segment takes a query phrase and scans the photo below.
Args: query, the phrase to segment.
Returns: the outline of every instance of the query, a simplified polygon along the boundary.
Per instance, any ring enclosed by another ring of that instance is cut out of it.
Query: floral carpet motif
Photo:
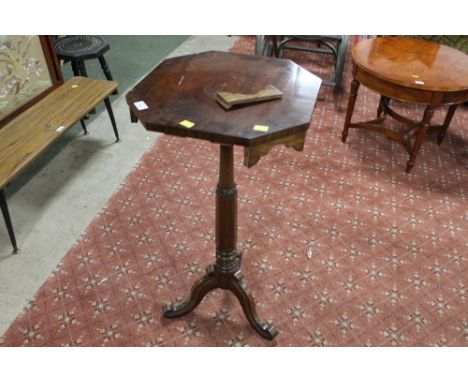
[[[162,318],[162,307],[167,302],[181,301],[188,296],[192,283],[204,274],[204,267],[214,262],[214,196],[218,166],[218,147],[208,142],[161,136],[139,163],[0,340],[3,346],[394,346],[468,346],[467,171],[456,158],[466,149],[468,111],[465,106],[457,110],[444,142],[438,147],[435,133],[428,134],[411,174],[404,173],[407,155],[402,147],[373,132],[351,130],[346,145],[340,141],[350,83],[349,57],[345,69],[344,93],[334,93],[331,88],[322,87],[303,153],[277,146],[251,170],[242,166],[242,149],[236,148],[236,178],[239,193],[238,244],[244,255],[242,267],[246,283],[254,294],[259,315],[277,326],[279,334],[274,341],[263,340],[249,325],[236,298],[229,291],[217,290],[209,294],[193,312],[181,318],[169,319]],[[319,76],[330,77],[331,69],[329,59],[302,52],[285,52],[286,56]],[[374,116],[379,96],[361,86],[353,119],[360,120]],[[242,37],[232,51],[253,54],[254,38]],[[421,108],[399,105],[399,110],[409,116],[422,117]],[[442,121],[445,110],[440,110],[434,118]]]

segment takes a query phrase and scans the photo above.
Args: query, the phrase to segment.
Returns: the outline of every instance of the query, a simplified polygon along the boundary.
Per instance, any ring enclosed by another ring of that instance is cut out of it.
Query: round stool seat
[[[110,48],[108,43],[100,36],[67,36],[60,39],[56,44],[56,49],[58,57],[61,59],[72,61],[79,60],[84,60],[96,58],[103,55]]]

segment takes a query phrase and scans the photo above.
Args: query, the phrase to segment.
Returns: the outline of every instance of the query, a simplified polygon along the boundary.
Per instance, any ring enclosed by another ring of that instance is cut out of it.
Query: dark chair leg
[[[7,229],[10,239],[11,243],[13,247],[14,253],[18,252],[18,249],[14,232],[10,217],[6,200],[5,194],[3,189],[1,189],[0,192],[0,205]]]
[[[346,55],[348,44],[348,36],[341,36],[341,40],[337,42],[337,52],[335,60],[335,75],[334,73],[335,90],[338,91],[342,90],[342,85],[341,87],[343,73],[346,60]]]
[[[106,61],[104,57],[104,55],[102,55],[98,57],[101,67],[107,80],[112,81],[113,81],[113,78],[109,69]],[[112,95],[114,95],[118,94],[118,90],[117,89],[112,92]]]
[[[115,136],[116,136],[116,142],[119,142],[120,140],[113,112],[111,105],[111,103],[108,97],[107,96],[104,100],[105,104],[106,107],[111,121]]]

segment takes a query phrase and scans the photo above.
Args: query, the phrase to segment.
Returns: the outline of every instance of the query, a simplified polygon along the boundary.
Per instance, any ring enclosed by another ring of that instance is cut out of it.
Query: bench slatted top
[[[111,94],[117,87],[117,83],[113,81],[96,80],[83,77],[74,77],[66,82],[0,129],[0,190],[42,152],[47,147],[87,114],[99,103]]]

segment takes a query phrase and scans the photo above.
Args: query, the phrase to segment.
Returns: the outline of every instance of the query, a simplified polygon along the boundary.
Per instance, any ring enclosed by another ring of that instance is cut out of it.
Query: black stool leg
[[[111,105],[111,103],[108,97],[107,96],[104,100],[112,125],[116,138],[116,142],[119,142],[120,140],[113,112]]]
[[[113,81],[113,78],[109,69],[106,61],[104,57],[104,55],[102,55],[98,57],[102,69],[107,80],[112,81]],[[112,92],[112,95],[114,95],[118,94],[118,90],[117,89]]]
[[[6,200],[5,194],[3,189],[1,189],[0,192],[0,206],[5,222],[12,245],[15,253],[19,251],[18,250],[13,228],[10,217]]]
[[[79,64],[80,72],[83,77],[88,77],[84,61],[80,61]],[[95,114],[96,112],[97,111],[93,108],[90,112],[90,114]]]
[[[81,69],[81,61],[71,61],[71,66],[75,77],[76,76],[81,76],[83,75]],[[84,119],[88,119],[88,118],[87,114],[84,118]],[[87,133],[86,130],[85,126],[84,128],[85,130],[85,134]],[[84,122],[82,120],[82,127]],[[86,73],[86,70],[85,71]]]
[[[74,76],[79,76],[81,75],[80,70],[80,66],[78,62],[76,61],[71,61],[71,65]]]
[[[88,77],[86,69],[84,62],[85,61],[79,61],[78,63],[81,75],[84,77]]]

